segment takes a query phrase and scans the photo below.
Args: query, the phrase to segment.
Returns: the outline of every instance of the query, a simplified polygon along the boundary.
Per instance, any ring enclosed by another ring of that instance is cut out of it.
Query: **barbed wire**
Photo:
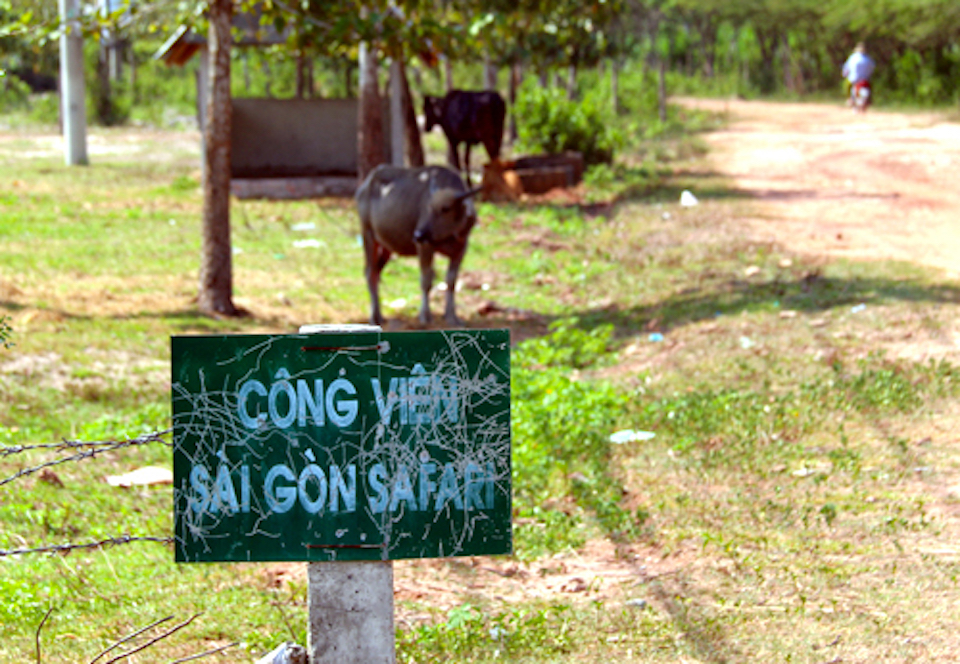
[[[38,553],[68,553],[75,550],[86,549],[95,549],[107,546],[115,546],[138,542],[151,542],[163,544],[171,544],[175,541],[173,537],[135,536],[124,535],[92,542],[77,544],[50,545],[41,547],[4,550],[0,549],[0,558]]]
[[[172,429],[161,430],[121,441],[99,441],[93,442],[65,440],[58,443],[53,443],[30,445],[6,446],[0,450],[0,458],[15,454],[41,449],[69,450],[76,449],[83,450],[74,454],[45,462],[32,467],[22,469],[16,473],[0,480],[0,487],[29,475],[54,466],[69,462],[78,461],[88,458],[94,458],[96,455],[125,448],[156,443],[172,446],[171,442],[166,441],[164,437],[172,433]]]
[[[169,435],[173,432],[171,428],[148,433],[122,441],[111,440],[107,441],[81,441],[65,439],[59,442],[28,445],[5,446],[0,449],[0,458],[10,455],[38,449],[65,449],[93,447],[100,447],[116,445],[121,443],[144,444],[155,442],[161,442],[169,446],[173,445],[163,440],[164,437]]]

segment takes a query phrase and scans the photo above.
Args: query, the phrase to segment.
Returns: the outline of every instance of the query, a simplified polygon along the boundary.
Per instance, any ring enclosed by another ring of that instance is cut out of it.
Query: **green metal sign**
[[[509,333],[507,329],[395,333],[375,332],[282,335],[186,336],[172,338],[172,393],[174,432],[174,487],[176,559],[181,562],[379,560],[509,553],[512,549],[511,506]]]

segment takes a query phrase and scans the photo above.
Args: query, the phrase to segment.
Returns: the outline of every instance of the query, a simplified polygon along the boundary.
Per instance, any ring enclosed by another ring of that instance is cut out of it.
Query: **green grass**
[[[692,175],[703,144],[665,131],[634,145],[618,164],[589,174],[584,205],[482,205],[458,293],[459,313],[471,327],[512,327],[515,557],[483,564],[518,567],[506,580],[525,588],[558,577],[558,570],[599,541],[612,547],[608,570],[630,572],[608,586],[514,601],[463,579],[463,565],[444,565],[458,601],[440,604],[429,596],[399,601],[399,661],[832,661],[943,661],[956,649],[959,566],[955,494],[960,468],[954,447],[959,381],[955,365],[906,350],[946,343],[954,333],[960,290],[943,276],[903,263],[816,262],[744,236],[738,221],[753,204],[717,177]],[[131,438],[169,425],[169,338],[171,334],[293,331],[302,323],[363,322],[368,310],[356,220],[349,201],[291,202],[233,201],[234,295],[249,316],[233,320],[202,317],[195,304],[200,247],[198,149],[193,134],[150,130],[93,130],[98,144],[124,147],[95,154],[88,168],[67,168],[52,150],[52,131],[28,127],[0,147],[0,181],[12,183],[0,196],[0,343],[0,420],[0,445]],[[88,661],[119,637],[166,615],[204,614],[141,661],[163,661],[239,641],[228,661],[263,653],[288,638],[305,642],[306,606],[303,580],[279,581],[260,565],[175,565],[166,545],[142,542],[102,550],[0,557],[0,661],[34,659],[37,628],[49,609],[54,609],[42,632],[43,662]],[[171,532],[169,489],[109,488],[103,478],[144,465],[170,465],[171,449],[158,443],[54,467],[0,487],[0,550]],[[387,267],[382,289],[389,329],[415,328],[418,282],[414,262],[399,259]],[[53,458],[48,450],[0,456],[0,479]],[[614,445],[609,434],[621,429],[652,431],[650,441]],[[681,209],[676,197],[695,182],[702,205]],[[318,247],[297,247],[304,238],[321,241]]]

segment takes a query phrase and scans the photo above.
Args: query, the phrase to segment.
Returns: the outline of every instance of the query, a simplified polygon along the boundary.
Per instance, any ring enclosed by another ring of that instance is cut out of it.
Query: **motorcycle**
[[[851,89],[851,103],[856,113],[865,113],[871,102],[871,87],[869,81],[861,81],[854,84]]]

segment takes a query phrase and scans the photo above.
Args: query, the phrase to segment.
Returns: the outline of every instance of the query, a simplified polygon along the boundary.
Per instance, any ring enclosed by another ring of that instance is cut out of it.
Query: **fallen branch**
[[[238,646],[240,642],[236,642],[214,649],[179,659],[175,660],[170,664],[180,664],[218,653],[234,647]]]
[[[166,632],[157,636],[141,645],[135,648],[106,661],[105,664],[112,664],[144,650],[150,647],[161,640],[166,638],[188,625],[201,615],[201,613],[197,613],[188,619],[172,628]]]
[[[158,625],[173,619],[173,614],[164,618],[159,619],[148,625],[117,641],[109,647],[97,655],[89,664],[94,664],[105,655],[114,650],[124,643],[129,641],[152,628]]]
[[[55,609],[52,606],[47,612],[38,627],[36,633],[36,660],[37,664],[41,664],[41,646],[40,635],[43,628],[52,613]]]

